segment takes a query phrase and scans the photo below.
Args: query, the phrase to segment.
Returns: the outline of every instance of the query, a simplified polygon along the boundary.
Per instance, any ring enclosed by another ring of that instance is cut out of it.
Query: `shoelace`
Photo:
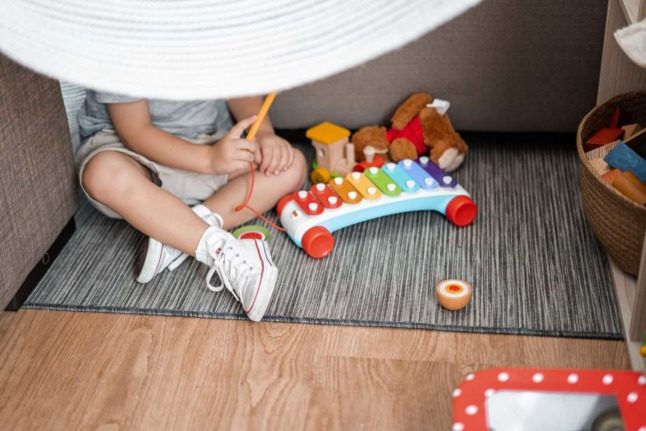
[[[218,247],[220,251],[212,255],[214,260],[212,265],[206,276],[206,280],[207,288],[214,292],[219,292],[225,287],[231,292],[238,301],[241,301],[238,295],[235,291],[230,279],[233,279],[239,289],[248,283],[248,281],[256,272],[252,266],[248,265],[246,260],[239,253],[235,252],[233,246],[227,244],[225,239],[223,243]],[[215,286],[211,282],[212,277],[217,272],[221,283]]]

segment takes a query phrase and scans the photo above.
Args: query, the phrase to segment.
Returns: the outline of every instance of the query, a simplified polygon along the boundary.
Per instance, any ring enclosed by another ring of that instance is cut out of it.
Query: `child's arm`
[[[290,167],[294,160],[295,153],[289,142],[276,135],[268,115],[261,124],[257,134],[256,138],[260,151],[256,153],[256,161],[259,165],[260,172],[269,175],[276,175],[284,171]],[[247,97],[245,98],[229,99],[228,106],[233,115],[236,119],[245,118],[258,112],[263,100],[259,97]]]
[[[147,101],[142,100],[130,103],[108,104],[108,109],[117,133],[126,147],[160,164],[179,169],[206,174],[226,174],[247,168],[250,161],[254,161],[257,145],[239,138],[243,131],[253,123],[255,117],[246,118],[235,125],[226,136],[213,145],[200,145],[191,143],[158,128],[152,124]]]

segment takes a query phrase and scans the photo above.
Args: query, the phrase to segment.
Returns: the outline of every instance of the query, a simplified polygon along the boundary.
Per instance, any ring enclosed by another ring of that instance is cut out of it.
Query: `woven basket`
[[[609,126],[613,112],[616,107],[627,113],[639,124],[646,124],[646,92],[631,92],[613,98],[589,112],[580,123],[577,134],[577,148],[581,162],[581,189],[584,212],[596,235],[610,256],[623,271],[636,276],[638,272],[642,247],[646,230],[646,208],[638,205],[604,182],[591,166],[589,159],[600,156],[598,152],[585,153],[582,144],[601,128]]]

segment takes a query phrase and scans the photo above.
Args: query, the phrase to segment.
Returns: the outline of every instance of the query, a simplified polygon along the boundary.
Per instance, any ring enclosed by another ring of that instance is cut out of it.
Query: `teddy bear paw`
[[[464,153],[460,153],[456,148],[450,148],[445,150],[438,160],[438,166],[446,172],[450,172],[455,170],[461,165],[464,159],[465,155]]]

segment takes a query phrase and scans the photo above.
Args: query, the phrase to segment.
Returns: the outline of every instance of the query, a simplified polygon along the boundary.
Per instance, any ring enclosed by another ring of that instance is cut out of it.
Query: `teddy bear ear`
[[[391,120],[392,127],[397,130],[401,130],[405,128],[408,123],[428,104],[433,101],[433,97],[429,93],[421,92],[412,95],[397,108]]]

